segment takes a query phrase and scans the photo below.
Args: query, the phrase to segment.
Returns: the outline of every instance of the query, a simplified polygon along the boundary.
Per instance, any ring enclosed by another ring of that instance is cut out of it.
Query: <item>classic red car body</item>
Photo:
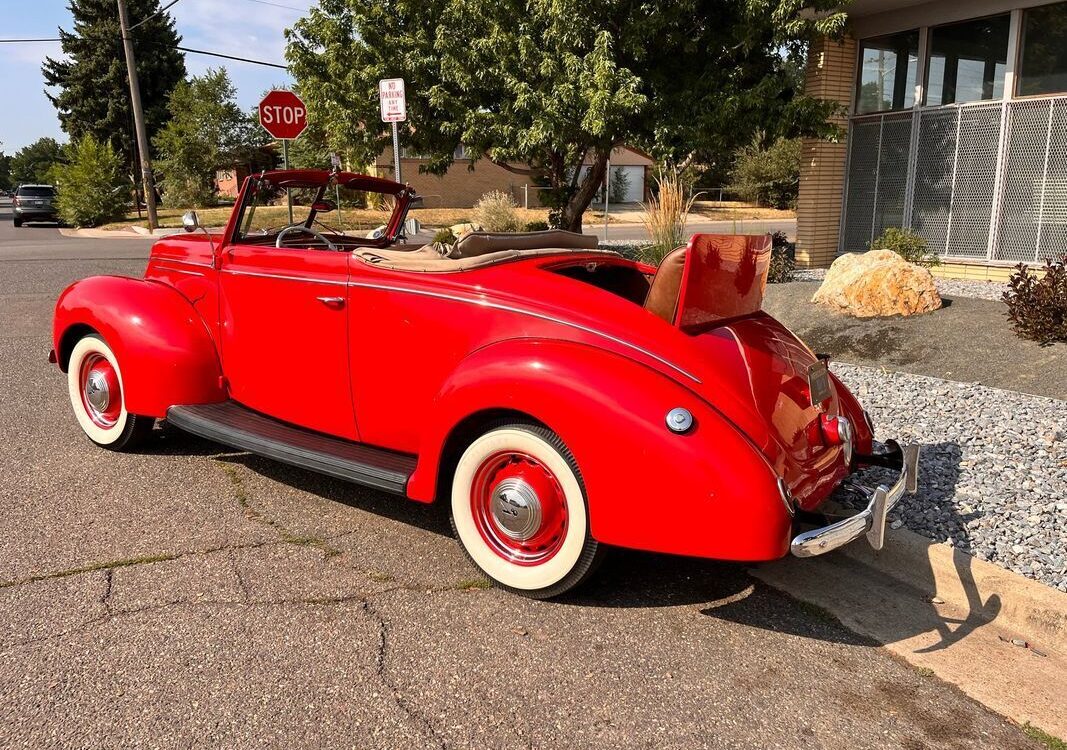
[[[789,552],[794,508],[815,509],[853,469],[825,425],[829,418],[848,416],[858,454],[872,451],[872,435],[862,408],[833,376],[829,401],[813,405],[806,376],[817,356],[771,316],[759,311],[687,322],[664,320],[633,301],[577,277],[605,273],[652,275],[655,269],[613,254],[590,250],[562,250],[450,273],[418,272],[381,267],[359,253],[234,243],[236,210],[224,234],[171,236],[154,244],[143,280],[108,276],[85,279],[70,286],[57,301],[53,353],[64,370],[75,342],[90,329],[108,341],[122,367],[123,395],[128,412],[163,419],[175,405],[232,401],[282,422],[394,453],[414,467],[401,491],[415,501],[432,502],[447,484],[456,451],[493,420],[512,416],[550,427],[570,449],[584,479],[592,537],[608,545],[734,560],[770,560]],[[714,283],[711,298],[733,303],[761,293],[765,275],[753,271],[745,281],[736,269]],[[693,414],[693,427],[682,435],[665,429],[665,413],[678,406]],[[404,186],[380,180],[372,188],[403,196]],[[329,174],[308,172],[300,179],[327,182]],[[692,243],[717,251],[698,235]]]

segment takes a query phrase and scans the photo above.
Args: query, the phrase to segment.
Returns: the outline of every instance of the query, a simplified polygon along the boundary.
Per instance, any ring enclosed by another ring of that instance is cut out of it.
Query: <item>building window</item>
[[[930,50],[927,69],[926,103],[929,107],[955,103],[1003,98],[1004,79],[1006,67],[1010,20],[1010,14],[1006,14],[966,22],[930,28]]]
[[[1027,9],[1024,13],[1022,47],[1017,95],[1023,96],[1058,93],[1067,91],[1067,2]]]
[[[858,114],[890,110],[906,109],[913,106],[918,62],[918,29],[901,33],[862,41],[860,49],[860,69],[857,83],[856,110]]]

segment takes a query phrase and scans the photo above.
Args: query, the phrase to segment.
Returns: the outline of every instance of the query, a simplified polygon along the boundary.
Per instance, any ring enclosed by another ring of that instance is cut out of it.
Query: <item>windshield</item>
[[[55,193],[55,189],[53,187],[45,186],[27,186],[18,189],[17,194],[20,197],[54,197]]]
[[[282,233],[282,247],[319,247],[325,245],[315,234],[327,238],[330,243],[341,246],[383,246],[373,234],[383,235],[397,208],[397,197],[388,194],[343,188],[335,184],[310,187],[305,186],[288,189],[293,202],[292,221],[289,214],[286,189],[266,178],[252,177],[249,182],[238,218],[235,241],[244,244],[273,244]],[[291,226],[295,229],[281,233]]]

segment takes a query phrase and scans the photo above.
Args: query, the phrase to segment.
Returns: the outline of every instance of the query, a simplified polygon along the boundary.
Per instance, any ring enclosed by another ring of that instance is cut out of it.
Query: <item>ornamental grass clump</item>
[[[784,283],[792,281],[795,269],[794,248],[783,232],[775,232],[772,236],[772,249],[768,277],[768,283]]]
[[[655,177],[657,189],[647,202],[642,204],[644,209],[643,221],[650,236],[651,242],[644,250],[642,259],[651,264],[658,265],[666,255],[674,249],[685,244],[685,229],[689,212],[698,194],[687,198],[685,186],[679,171],[665,171]]]
[[[480,226],[484,231],[493,232],[517,232],[524,228],[524,222],[519,218],[517,205],[509,194],[501,191],[492,191],[483,195],[474,206],[473,213],[474,223]]]
[[[1055,263],[1047,258],[1043,277],[1037,278],[1025,264],[1019,264],[1009,280],[1009,289],[1002,298],[1008,308],[1007,316],[1015,333],[1021,337],[1039,342],[1043,346],[1058,342],[1067,342],[1067,254]]]

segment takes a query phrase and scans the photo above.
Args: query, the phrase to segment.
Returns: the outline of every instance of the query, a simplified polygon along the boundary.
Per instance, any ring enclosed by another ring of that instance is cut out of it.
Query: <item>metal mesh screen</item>
[[[1047,100],[1013,102],[1009,109],[1009,128],[1003,175],[1000,221],[996,259],[1033,262],[1036,258],[1043,179],[1051,102]]]
[[[872,221],[877,180],[881,118],[854,121],[850,127],[849,154],[847,182],[848,187],[841,240],[842,252],[861,252],[866,250],[872,237]]]
[[[873,216],[873,234],[876,238],[886,227],[900,227],[905,225],[905,209],[913,114],[909,113],[886,115],[883,119],[879,152],[878,181],[875,192],[875,210]]]
[[[942,256],[1032,263],[1067,253],[1067,97],[1059,96],[964,106],[954,105],[856,118],[850,124],[849,167],[840,252],[863,251],[874,237],[890,226],[911,228],[926,239],[932,251]]]
[[[1002,107],[998,104],[990,107],[968,107],[960,109],[959,135],[950,216],[950,227],[947,245],[947,255],[985,259],[988,253]]]
[[[911,228],[926,239],[931,251],[944,255],[948,237],[956,147],[958,108],[951,107],[922,112],[920,116],[911,222]]]

